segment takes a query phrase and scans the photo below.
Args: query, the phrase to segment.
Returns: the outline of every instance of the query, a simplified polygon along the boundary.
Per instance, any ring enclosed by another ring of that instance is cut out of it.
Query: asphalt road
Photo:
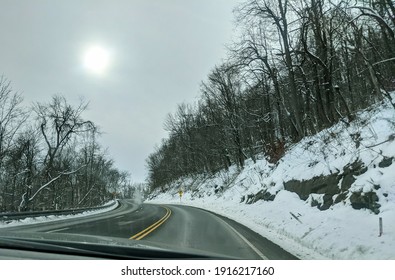
[[[168,247],[187,248],[244,259],[295,259],[295,257],[273,243],[246,227],[234,221],[210,212],[197,208],[180,205],[173,205],[137,204],[127,200],[122,200],[118,208],[112,211],[87,217],[30,225],[18,226],[17,230],[36,232],[78,234],[114,237],[146,241],[164,244]],[[15,230],[16,228],[6,228],[5,230]]]

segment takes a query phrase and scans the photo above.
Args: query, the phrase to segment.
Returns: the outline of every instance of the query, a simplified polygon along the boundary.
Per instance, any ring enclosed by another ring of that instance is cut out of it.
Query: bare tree
[[[237,68],[233,67],[230,65],[224,64],[217,67],[208,75],[208,83],[203,84],[203,93],[206,100],[210,99],[218,105],[219,109],[218,113],[222,115],[222,122],[221,126],[224,131],[229,137],[232,140],[227,147],[231,152],[234,155],[235,161],[240,167],[244,167],[244,161],[246,157],[243,150],[243,140],[242,123],[240,103],[239,102],[241,94],[241,86]]]
[[[23,100],[22,97],[18,92],[14,92],[11,86],[11,82],[1,75],[0,80],[0,209],[2,208],[7,209],[8,207],[13,208],[12,202],[14,201],[15,193],[15,186],[17,182],[17,176],[20,172],[18,164],[13,165],[16,169],[12,171],[11,175],[9,174],[12,161],[18,153],[15,144],[18,134],[28,115],[23,109],[21,105]]]
[[[293,48],[291,44],[292,40],[291,34],[293,31],[289,22],[289,11],[290,5],[288,0],[279,0],[275,1],[261,0],[250,0],[241,5],[238,10],[239,17],[239,21],[249,24],[253,23],[260,26],[261,30],[265,30],[274,36],[278,35],[278,56],[280,56],[285,66],[287,72],[288,88],[287,92],[289,93],[285,98],[289,100],[289,114],[293,121],[296,137],[298,140],[304,136],[304,130],[302,122],[303,111],[297,85],[295,73],[295,67],[293,59]],[[276,33],[268,29],[273,28],[274,25]],[[274,74],[272,71],[271,75],[274,79]],[[261,57],[265,60],[265,55]],[[272,70],[277,71],[277,69]]]
[[[3,75],[0,78],[0,169],[2,165],[2,161],[10,148],[17,133],[20,128],[27,118],[27,113],[22,109],[21,104],[23,100],[22,96],[18,93],[13,91],[11,87],[11,82],[7,80]]]
[[[59,194],[57,185],[53,183],[64,176],[74,174],[77,170],[63,170],[61,162],[61,155],[64,149],[74,137],[91,131],[95,129],[94,125],[91,121],[87,121],[82,118],[82,113],[87,109],[87,103],[81,102],[78,106],[74,107],[67,103],[66,99],[62,96],[54,96],[49,104],[44,104],[36,103],[33,109],[36,114],[39,128],[45,144],[46,148],[45,156],[43,160],[42,178],[40,185],[34,186],[30,186],[22,196],[20,208],[27,209],[30,203],[35,199],[38,194],[47,189],[51,189],[50,198],[50,207],[57,208]]]
[[[82,113],[87,109],[88,103],[82,102],[74,108],[67,102],[64,96],[54,96],[50,104],[41,104],[39,103],[35,104],[34,108],[39,124],[40,130],[47,146],[47,153],[45,157],[44,163],[46,167],[46,171],[49,177],[52,170],[55,158],[69,142],[72,137],[79,134],[88,132],[95,129],[94,125],[91,121],[87,121],[82,118]]]

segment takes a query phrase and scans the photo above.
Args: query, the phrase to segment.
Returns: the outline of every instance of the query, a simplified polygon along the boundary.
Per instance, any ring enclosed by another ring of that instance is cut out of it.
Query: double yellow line
[[[129,238],[129,239],[140,240],[152,232],[164,223],[170,216],[172,212],[171,211],[168,207],[162,207],[166,209],[166,214],[159,220],[145,229]]]

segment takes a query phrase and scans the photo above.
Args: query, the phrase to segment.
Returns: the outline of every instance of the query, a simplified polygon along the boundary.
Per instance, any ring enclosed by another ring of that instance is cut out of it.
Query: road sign
[[[183,191],[180,189],[178,192],[180,201],[181,203],[182,194],[183,196]]]

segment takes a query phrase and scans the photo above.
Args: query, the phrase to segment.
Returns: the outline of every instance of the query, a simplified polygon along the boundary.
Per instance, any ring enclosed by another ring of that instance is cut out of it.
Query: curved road
[[[243,259],[296,259],[296,257],[290,254],[275,244],[244,226],[234,221],[210,212],[197,208],[179,205],[164,205],[146,204],[138,205],[129,200],[122,200],[119,207],[113,211],[81,218],[77,218],[52,222],[0,229],[0,232],[6,230],[58,233],[80,234],[126,238],[164,244],[170,248],[190,248]]]

